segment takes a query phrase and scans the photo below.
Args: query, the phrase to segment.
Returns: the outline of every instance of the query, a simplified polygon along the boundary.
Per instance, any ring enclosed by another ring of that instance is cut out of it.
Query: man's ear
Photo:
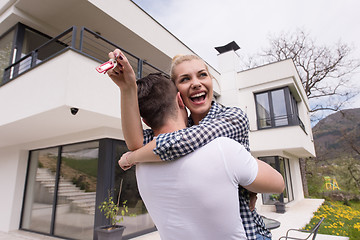
[[[177,95],[177,101],[180,108],[185,108],[185,106],[182,98],[180,92],[178,92]]]

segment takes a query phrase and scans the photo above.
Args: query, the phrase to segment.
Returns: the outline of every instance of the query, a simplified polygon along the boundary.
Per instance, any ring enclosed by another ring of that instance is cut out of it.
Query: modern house
[[[139,78],[151,72],[169,72],[171,58],[177,54],[194,54],[190,49],[130,0],[105,1],[97,0],[65,0],[59,1],[37,0],[5,0],[0,3],[0,191],[2,195],[0,202],[0,231],[7,232],[18,228],[42,234],[74,239],[96,239],[94,227],[105,224],[106,220],[96,206],[110,194],[127,201],[132,217],[126,217],[123,223],[126,227],[124,239],[129,239],[156,230],[137,190],[134,169],[124,172],[117,166],[117,161],[127,149],[122,134],[120,112],[120,91],[107,76],[96,71],[95,67],[107,60],[107,53],[119,47],[126,53]],[[307,99],[293,63],[289,60],[241,71],[238,66],[239,60],[236,54],[236,44],[230,44],[230,48],[219,48],[219,71],[209,65],[210,71],[215,79],[215,97],[221,104],[241,107],[248,115],[250,122],[250,147],[253,155],[269,163],[281,172],[286,180],[286,189],[280,197],[288,206],[304,198],[299,167],[299,158],[311,157],[315,155],[310,124]],[[274,195],[264,194],[257,200],[258,208],[274,208]]]

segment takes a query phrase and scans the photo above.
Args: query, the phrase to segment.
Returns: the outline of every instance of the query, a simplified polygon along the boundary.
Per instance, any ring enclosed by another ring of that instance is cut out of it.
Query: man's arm
[[[138,105],[137,89],[136,80],[135,74],[131,66],[126,57],[119,49],[115,49],[114,52],[109,52],[109,59],[117,59],[117,64],[116,68],[108,71],[108,75],[120,89],[121,93],[121,115],[122,129],[127,146],[129,150],[135,150],[143,146],[143,132],[141,120]]]
[[[225,161],[227,165],[227,169],[230,177],[231,175],[235,185],[241,185],[246,189],[253,192],[272,193],[281,193],[285,187],[283,178],[281,174],[276,170],[266,163],[260,160],[255,159],[244,147],[234,141],[232,141],[229,139],[225,139],[220,146],[224,154]]]
[[[285,187],[284,180],[281,174],[276,170],[268,164],[260,160],[256,159],[258,164],[258,172],[256,177],[254,181],[249,185],[243,187],[253,192],[270,193],[282,193]]]

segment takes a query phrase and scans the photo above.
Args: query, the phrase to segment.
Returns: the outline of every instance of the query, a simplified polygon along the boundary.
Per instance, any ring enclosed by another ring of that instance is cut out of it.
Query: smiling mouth
[[[196,94],[190,97],[191,101],[195,103],[197,103],[205,100],[206,94],[205,92],[201,92],[201,93]]]

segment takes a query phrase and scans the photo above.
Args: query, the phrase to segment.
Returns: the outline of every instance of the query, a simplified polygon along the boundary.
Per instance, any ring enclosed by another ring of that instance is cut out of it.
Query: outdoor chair
[[[322,217],[319,222],[315,225],[313,229],[309,230],[293,229],[289,229],[286,234],[286,236],[283,236],[278,239],[290,239],[301,240],[305,240],[310,239],[311,235],[312,236],[311,240],[315,240],[319,228],[324,219],[324,217]],[[290,237],[289,234],[290,230],[291,231],[301,232],[304,237],[302,238],[297,237],[299,236],[294,237]]]

